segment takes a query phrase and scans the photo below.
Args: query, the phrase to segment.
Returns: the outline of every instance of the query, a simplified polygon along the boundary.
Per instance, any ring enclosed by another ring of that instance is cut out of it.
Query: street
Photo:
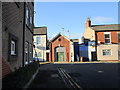
[[[33,81],[30,85],[29,88],[76,88],[74,89],[78,88],[88,90],[92,88],[118,88],[118,63],[79,63],[73,64],[75,63],[65,64],[66,63],[62,64],[57,63],[55,64],[49,63],[51,64],[45,64],[40,66],[40,69],[37,75]]]

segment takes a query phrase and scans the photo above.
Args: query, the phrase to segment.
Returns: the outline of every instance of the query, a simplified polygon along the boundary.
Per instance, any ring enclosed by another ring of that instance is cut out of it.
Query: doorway
[[[91,52],[91,55],[92,61],[96,61],[97,59],[97,57],[96,52]]]
[[[64,61],[64,52],[58,52],[57,55],[57,61],[60,62]]]

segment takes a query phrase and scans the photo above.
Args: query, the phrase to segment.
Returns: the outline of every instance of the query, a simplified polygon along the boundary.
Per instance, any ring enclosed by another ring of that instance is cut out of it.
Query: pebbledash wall
[[[56,55],[57,51],[56,53],[55,49],[58,48],[58,51],[62,50],[62,53],[64,50],[65,56],[64,54],[65,58],[64,56],[65,61],[64,59],[65,62],[70,62],[70,40],[66,38],[60,33],[59,33],[57,37],[55,39],[51,40],[50,45],[50,54],[51,62],[57,62],[58,61],[57,58],[57,53]],[[62,48],[62,47],[63,47],[64,48]],[[61,48],[61,49],[60,49],[60,48]]]
[[[98,41],[102,42],[100,43],[97,42],[98,43],[97,46],[97,59],[100,60],[118,60],[119,56],[118,58],[118,48],[119,50],[118,45],[118,33],[117,32],[119,31],[106,31],[110,33],[111,43],[106,45],[107,44],[100,44],[103,43],[105,43],[104,34],[104,32],[96,32],[97,40]],[[111,55],[103,55],[103,50],[104,50],[107,49],[111,50]]]

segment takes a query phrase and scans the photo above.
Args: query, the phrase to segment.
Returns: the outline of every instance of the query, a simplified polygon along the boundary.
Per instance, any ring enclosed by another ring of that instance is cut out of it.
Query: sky
[[[47,26],[47,32],[48,38],[50,38],[54,36],[58,33],[60,32],[68,37],[69,37],[69,33],[71,39],[77,39],[84,35],[85,27],[85,23],[88,17],[92,20],[91,21],[92,25],[112,24],[117,24],[118,22],[118,3],[116,2],[35,2],[34,11],[35,11],[34,20],[35,27]],[[64,32],[63,30],[62,28],[64,28]],[[70,30],[69,31],[69,32],[66,31]]]

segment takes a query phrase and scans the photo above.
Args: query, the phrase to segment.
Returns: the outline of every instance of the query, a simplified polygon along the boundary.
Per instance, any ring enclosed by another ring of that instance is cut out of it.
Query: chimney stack
[[[90,27],[91,25],[91,21],[89,17],[88,16],[86,23],[86,28]]]

